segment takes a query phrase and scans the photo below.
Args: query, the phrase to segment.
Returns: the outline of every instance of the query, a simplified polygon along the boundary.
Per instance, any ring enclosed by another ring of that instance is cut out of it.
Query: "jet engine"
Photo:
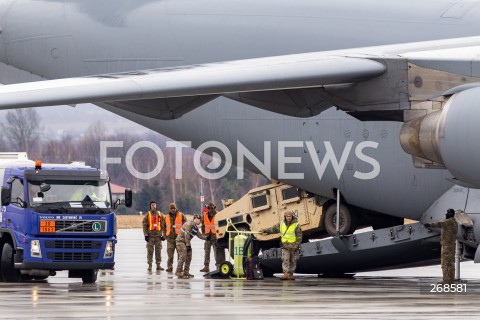
[[[429,160],[437,164],[442,165],[462,184],[480,188],[480,87],[459,92],[451,96],[442,109],[411,121],[404,124],[401,131],[400,138],[402,147],[407,153],[425,160]]]

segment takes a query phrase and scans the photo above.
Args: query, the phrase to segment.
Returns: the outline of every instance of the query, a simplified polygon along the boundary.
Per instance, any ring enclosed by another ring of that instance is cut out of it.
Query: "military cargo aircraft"
[[[228,148],[222,159],[332,200],[340,190],[341,202],[350,209],[344,216],[373,214],[387,226],[392,216],[426,222],[441,219],[449,207],[467,212],[474,225],[469,233],[459,231],[459,240],[464,243],[465,256],[480,261],[480,254],[476,249],[480,240],[480,150],[478,146],[480,110],[475,106],[480,97],[480,0],[411,0],[388,2],[377,0],[297,0],[94,0],[0,0],[0,61],[13,70],[46,80],[6,85],[0,88],[0,109],[85,103],[90,102],[179,141],[189,141],[192,146],[213,153],[205,143],[215,141]]]

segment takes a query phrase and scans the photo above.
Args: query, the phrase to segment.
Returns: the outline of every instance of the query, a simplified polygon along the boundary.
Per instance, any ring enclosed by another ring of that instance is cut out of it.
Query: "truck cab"
[[[0,154],[1,207],[0,220],[0,275],[4,282],[17,282],[26,279],[45,279],[60,270],[68,270],[70,278],[82,278],[84,283],[92,283],[96,281],[98,269],[112,269],[114,265],[116,237],[114,208],[118,205],[112,202],[107,173],[91,167],[80,164],[43,164],[29,160],[24,152],[16,154]],[[131,206],[131,191],[127,188],[125,198],[125,206]]]

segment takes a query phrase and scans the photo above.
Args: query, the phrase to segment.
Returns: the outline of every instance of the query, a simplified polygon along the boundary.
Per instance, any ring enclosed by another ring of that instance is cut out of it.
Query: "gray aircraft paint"
[[[11,1],[0,1],[0,60],[14,66],[45,78],[57,78],[240,59],[285,54],[477,35],[480,23],[478,2],[468,2],[467,6],[459,6],[458,1],[407,1],[391,3],[380,1],[298,1],[294,4],[290,1],[189,1],[185,0],[165,1],[88,0],[74,1],[35,0]],[[263,141],[314,141],[320,159],[324,153],[323,141],[330,141],[338,159],[347,141],[353,141],[354,146],[363,141],[378,142],[378,148],[366,150],[366,154],[380,162],[380,174],[373,180],[360,180],[353,177],[354,171],[368,172],[372,168],[351,153],[340,180],[330,164],[320,182],[306,147],[289,149],[289,155],[302,157],[303,167],[291,166],[292,170],[305,172],[305,179],[287,181],[310,191],[333,198],[332,188],[339,188],[347,202],[364,208],[409,218],[418,219],[434,201],[452,187],[451,176],[446,170],[434,169],[428,170],[414,169],[410,156],[403,151],[399,143],[400,122],[361,122],[340,111],[330,109],[315,117],[300,119],[272,113],[223,98],[219,98],[177,119],[165,121],[149,118],[104,105],[103,107],[177,140],[191,141],[194,147],[206,141],[217,140],[228,146],[236,159],[235,148],[238,139],[262,160]],[[279,166],[274,161],[271,172],[276,173]],[[272,143],[272,154],[277,154],[276,143]]]

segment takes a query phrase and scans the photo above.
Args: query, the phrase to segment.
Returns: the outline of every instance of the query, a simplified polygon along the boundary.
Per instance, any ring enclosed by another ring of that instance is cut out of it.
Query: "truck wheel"
[[[20,271],[15,269],[14,267],[13,246],[8,242],[4,244],[1,257],[1,274],[4,282],[21,282],[22,277],[21,276]]]
[[[220,266],[220,272],[223,277],[228,277],[232,274],[233,270],[233,266],[231,262],[225,261]]]
[[[94,270],[84,270],[82,273],[82,280],[84,284],[88,284],[95,283],[97,279],[98,270],[96,269],[92,269]]]
[[[346,205],[340,203],[339,214],[340,219],[339,228],[339,233],[342,235],[348,234],[352,234],[355,230],[357,226],[357,218],[356,214],[349,209]],[[324,221],[326,230],[330,236],[334,236],[337,234],[336,229],[336,205],[332,204],[327,208]]]

